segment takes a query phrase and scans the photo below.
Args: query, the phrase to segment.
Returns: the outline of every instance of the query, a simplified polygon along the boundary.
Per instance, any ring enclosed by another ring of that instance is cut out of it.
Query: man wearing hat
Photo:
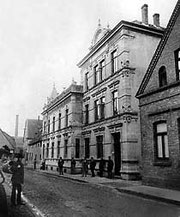
[[[22,155],[20,154],[15,154],[15,156],[14,161],[11,161],[10,163],[12,175],[11,182],[12,180],[12,187],[11,200],[11,204],[15,206],[16,204],[16,198],[17,200],[17,205],[23,205],[22,201],[21,200],[22,185],[24,182],[24,166],[22,162]],[[17,191],[17,196],[16,193],[16,189]]]

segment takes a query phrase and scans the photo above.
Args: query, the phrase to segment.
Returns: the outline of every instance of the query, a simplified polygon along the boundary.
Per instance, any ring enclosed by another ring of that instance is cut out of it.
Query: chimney
[[[156,13],[156,14],[153,15],[153,23],[156,27],[160,27],[160,15]]]
[[[147,26],[148,24],[148,6],[149,5],[145,4],[141,7],[142,17],[142,23],[146,24]]]
[[[16,115],[16,119],[15,128],[15,138],[19,137],[18,136],[18,125],[19,119],[19,115]]]

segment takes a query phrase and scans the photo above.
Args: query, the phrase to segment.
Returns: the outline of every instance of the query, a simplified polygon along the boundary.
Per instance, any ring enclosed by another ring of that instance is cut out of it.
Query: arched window
[[[159,69],[159,86],[161,87],[167,85],[167,77],[166,68],[167,67],[163,66]]]

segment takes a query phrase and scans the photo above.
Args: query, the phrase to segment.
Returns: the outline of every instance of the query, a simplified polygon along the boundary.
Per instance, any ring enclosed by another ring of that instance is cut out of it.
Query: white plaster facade
[[[77,84],[73,82],[69,87],[60,94],[58,94],[54,86],[51,96],[48,100],[47,104],[44,106],[42,114],[43,116],[43,123],[42,146],[42,158],[46,160],[46,165],[48,168],[53,170],[57,168],[57,162],[60,156],[65,160],[65,166],[66,168],[70,167],[70,160],[72,157],[79,158],[81,157],[81,138],[82,116],[82,86]]]
[[[89,52],[78,64],[81,70],[81,80],[83,87],[83,116],[84,118],[82,134],[82,143],[84,150],[84,156],[89,157],[93,156],[96,160],[102,157],[107,160],[110,155],[115,162],[114,173],[125,179],[136,179],[139,175],[139,167],[141,160],[141,143],[139,115],[138,101],[135,96],[144,74],[164,31],[162,28],[151,25],[146,25],[139,22],[133,22],[121,21],[111,30],[108,28],[106,32],[99,24],[94,37],[92,46]],[[97,99],[97,105],[94,103]]]

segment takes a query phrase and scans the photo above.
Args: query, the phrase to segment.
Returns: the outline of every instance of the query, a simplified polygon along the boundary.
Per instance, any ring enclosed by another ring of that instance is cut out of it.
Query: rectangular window
[[[97,64],[94,68],[94,85],[96,85],[99,81],[99,75],[98,70],[98,66]]]
[[[46,158],[49,158],[49,143],[47,143],[46,152]]]
[[[176,79],[177,81],[180,80],[180,49],[176,50],[174,53],[175,59],[175,63],[176,75]]]
[[[61,127],[61,113],[59,113],[59,119],[58,128],[60,131]]]
[[[51,153],[51,158],[54,158],[54,142],[52,142]]]
[[[75,142],[75,158],[79,158],[80,156],[80,139],[76,139]]]
[[[48,121],[48,133],[50,133],[50,118]]]
[[[55,117],[53,117],[53,126],[52,129],[53,127],[52,131],[55,132]]]
[[[86,91],[89,90],[89,75],[88,71],[85,75],[85,89]]]
[[[117,90],[112,93],[113,97],[113,115],[117,115],[119,110],[118,101],[118,91]]]
[[[85,124],[88,124],[89,122],[89,105],[87,103],[85,106]]]
[[[68,139],[65,139],[64,142],[64,158],[67,158],[68,148]]]
[[[65,117],[66,127],[68,127],[68,109],[66,109],[66,113]]]
[[[97,158],[99,158],[103,157],[103,136],[96,136],[97,148]]]
[[[45,156],[45,144],[43,144],[43,160]]]
[[[88,158],[90,157],[90,139],[89,138],[85,138],[85,157]]]
[[[100,102],[100,118],[103,119],[105,118],[105,97],[101,97]]]
[[[58,141],[57,144],[57,158],[61,157],[60,156],[60,141]]]
[[[100,63],[100,73],[99,77],[100,81],[104,80],[105,78],[105,60],[102,60]]]
[[[168,145],[167,130],[167,126],[166,122],[162,122],[158,123],[155,123],[154,126],[154,131],[155,143],[156,153],[155,151],[157,159],[162,160],[168,159],[169,157],[169,149]]]
[[[44,121],[44,133],[46,133],[46,121]]]
[[[118,70],[117,63],[117,50],[114,50],[111,54],[111,64],[112,74],[116,72]]]
[[[94,108],[95,116],[95,120],[96,122],[99,118],[99,102],[97,99],[94,103]]]

